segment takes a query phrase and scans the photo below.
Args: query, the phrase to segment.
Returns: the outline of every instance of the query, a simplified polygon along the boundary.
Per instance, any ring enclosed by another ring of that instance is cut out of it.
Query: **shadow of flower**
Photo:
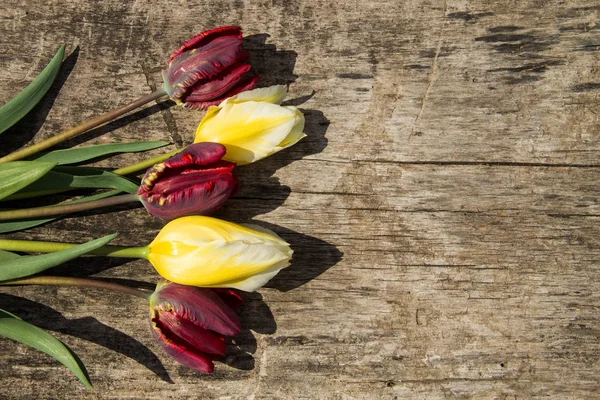
[[[166,382],[173,383],[162,363],[153,352],[140,342],[120,331],[103,324],[93,317],[87,317],[72,319],[65,318],[62,314],[47,306],[36,302],[12,295],[0,294],[0,302],[2,308],[43,329],[70,335],[94,343],[121,354],[134,360],[150,370]]]
[[[254,71],[260,75],[259,87],[266,87],[278,84],[289,84],[295,82],[297,76],[293,72],[295,66],[297,55],[296,51],[284,50],[277,50],[276,46],[272,44],[267,44],[266,42],[270,35],[264,33],[244,37],[242,41],[244,50],[250,54],[250,63]]]

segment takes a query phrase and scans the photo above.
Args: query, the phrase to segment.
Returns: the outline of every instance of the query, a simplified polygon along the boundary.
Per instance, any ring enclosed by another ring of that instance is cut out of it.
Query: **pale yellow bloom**
[[[227,99],[217,106],[210,107],[200,124],[196,132],[195,143],[202,142],[216,142],[222,144],[228,149],[223,159],[242,165],[254,162],[293,145],[306,136],[303,132],[305,120],[303,114],[296,107],[279,105],[286,95],[286,86],[279,85],[244,92]]]
[[[285,241],[267,229],[251,225],[240,225],[209,217],[199,216],[191,216],[173,220],[165,226],[149,246],[148,259],[154,266],[161,276],[175,283],[193,286],[234,288],[246,291],[253,291],[263,286],[283,268],[288,267],[293,252]]]

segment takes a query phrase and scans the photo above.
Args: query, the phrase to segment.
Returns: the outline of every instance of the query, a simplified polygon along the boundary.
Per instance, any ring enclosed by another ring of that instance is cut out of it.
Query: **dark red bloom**
[[[170,98],[190,108],[199,109],[204,109],[211,105],[218,104],[225,99],[243,91],[251,89],[258,83],[258,75],[248,75],[251,66],[245,62],[249,56],[242,48],[242,35],[240,27],[230,26],[225,26],[202,32],[184,43],[180,48],[171,55],[166,69],[162,72],[164,83],[164,87]]]
[[[147,171],[137,192],[144,206],[152,215],[165,220],[169,220],[190,215],[206,215],[220,208],[225,201],[238,190],[238,179],[233,173],[236,163],[220,160],[226,154],[226,148],[222,145],[217,143],[201,142],[189,146],[181,152],[161,163],[155,165]]]
[[[213,361],[217,360],[226,354],[225,336],[236,336],[241,330],[239,318],[227,302],[235,297],[241,302],[241,297],[231,290],[219,291],[211,289],[181,285],[162,280],[157,286],[157,290],[150,296],[150,320],[153,334],[166,352],[179,362],[184,365],[205,373],[212,373],[214,369]]]

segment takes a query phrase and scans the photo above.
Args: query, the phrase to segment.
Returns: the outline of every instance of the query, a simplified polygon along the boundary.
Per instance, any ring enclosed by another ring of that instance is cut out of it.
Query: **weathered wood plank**
[[[203,376],[180,365],[163,354],[149,333],[146,305],[136,299],[71,288],[5,288],[0,291],[0,306],[54,333],[80,353],[98,390],[86,393],[70,374],[48,357],[11,341],[1,340],[0,362],[7,367],[0,378],[0,398],[218,398],[445,399],[598,398],[600,369],[598,272],[600,268],[599,224],[598,104],[599,74],[598,4],[592,1],[542,2],[375,1],[370,3],[317,1],[159,2],[134,1],[10,2],[0,8],[0,102],[6,101],[36,74],[62,40],[79,49],[70,59],[54,99],[39,107],[35,118],[4,134],[4,151],[49,135],[149,92],[160,85],[160,69],[167,54],[192,33],[219,24],[240,24],[249,36],[245,42],[264,84],[289,83],[292,101],[306,112],[308,138],[294,147],[254,165],[239,168],[243,189],[215,216],[239,222],[255,221],[280,233],[296,250],[293,265],[258,294],[250,294],[241,312],[245,329],[213,376]],[[114,213],[64,219],[11,237],[81,241],[119,230],[118,243],[136,245],[150,241],[162,224],[138,209],[121,209]],[[74,140],[73,144],[137,139],[172,140],[176,147],[191,142],[201,113],[156,104],[130,118]],[[88,259],[58,268],[56,274],[80,268],[79,274],[153,283],[157,277],[148,263]],[[118,156],[98,166],[121,166],[144,156]]]

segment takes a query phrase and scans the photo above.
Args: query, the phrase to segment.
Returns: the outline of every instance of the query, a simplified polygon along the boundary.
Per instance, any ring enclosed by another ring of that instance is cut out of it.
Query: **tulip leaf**
[[[64,365],[76,375],[87,388],[92,389],[85,367],[77,355],[67,346],[59,340],[45,331],[29,323],[6,311],[0,309],[0,335],[30,346],[51,356]]]
[[[55,162],[35,161],[18,161],[8,163],[0,164],[0,200],[14,193],[36,181],[48,173],[56,164]]]
[[[0,262],[3,261],[12,259],[20,257],[18,254],[3,250],[0,250]]]
[[[22,230],[37,226],[54,220],[60,217],[44,217],[40,218],[14,221],[0,221],[0,233],[4,233]],[[64,204],[73,204],[96,200],[112,196],[123,192],[119,190],[112,190],[109,191],[63,203]],[[0,249],[0,262],[4,259]]]
[[[115,238],[118,234],[113,234],[82,244],[72,247],[68,249],[46,254],[38,255],[21,256],[13,259],[3,260],[0,269],[0,281],[15,279],[36,274],[45,270],[63,263],[78,257],[103,246]]]
[[[123,143],[117,143],[103,144],[58,150],[38,155],[31,159],[42,161],[51,161],[56,162],[60,165],[74,164],[112,154],[119,153],[125,153],[142,152],[166,146],[171,143],[164,141],[139,141],[141,142]]]
[[[7,103],[0,108],[0,133],[4,132],[18,121],[30,111],[42,98],[50,88],[58,74],[64,56],[65,48],[64,43],[50,62],[42,72],[37,76],[33,82]]]
[[[40,179],[16,193],[4,199],[7,201],[28,198],[57,193],[72,189],[83,188],[110,189],[116,189],[128,193],[135,193],[139,186],[128,179],[110,172],[95,168],[79,167],[60,167],[55,168]]]

